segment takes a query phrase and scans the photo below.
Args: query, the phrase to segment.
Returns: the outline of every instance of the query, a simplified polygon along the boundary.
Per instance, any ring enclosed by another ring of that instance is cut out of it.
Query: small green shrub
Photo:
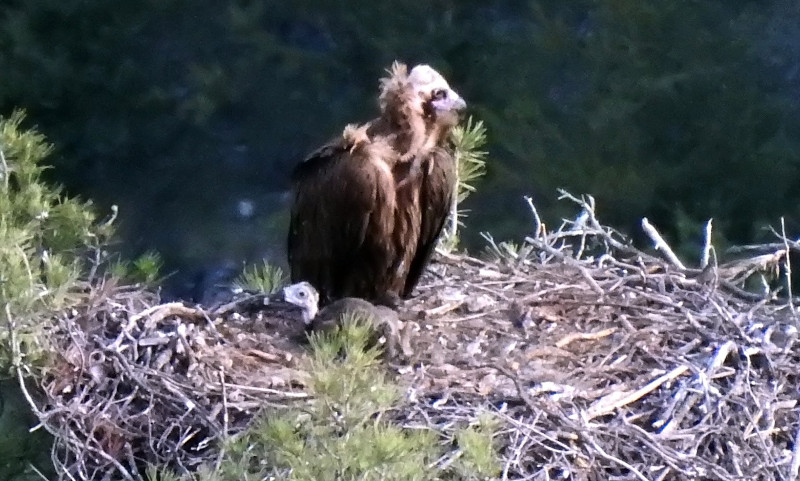
[[[247,266],[236,280],[236,284],[243,288],[268,293],[274,293],[285,283],[286,277],[280,268],[272,265],[265,261],[260,265]]]
[[[309,376],[309,401],[291,408],[270,411],[246,433],[226,444],[224,461],[215,469],[209,468],[198,477],[205,481],[227,481],[255,479],[282,479],[303,481],[386,480],[475,479],[497,473],[498,461],[492,443],[493,425],[488,418],[478,420],[477,425],[457,430],[453,436],[459,450],[458,459],[443,469],[438,464],[451,440],[432,429],[405,429],[389,420],[389,414],[401,404],[401,390],[386,375],[380,365],[378,348],[370,347],[373,331],[368,322],[357,318],[344,319],[342,326],[330,332],[313,334],[310,340],[313,351],[307,369]]]
[[[112,277],[123,279],[136,283],[141,283],[151,286],[156,284],[160,279],[163,266],[163,262],[160,255],[154,251],[149,251],[130,261],[123,259],[119,259],[110,266],[109,271]]]
[[[465,123],[459,125],[453,130],[452,139],[455,149],[455,155],[457,166],[457,176],[458,180],[453,197],[453,203],[447,229],[441,244],[444,249],[449,251],[455,249],[458,245],[458,228],[466,214],[459,210],[459,206],[471,193],[475,192],[475,183],[486,174],[486,160],[487,152],[483,149],[487,142],[486,131],[482,121],[476,121],[470,116]]]
[[[454,469],[458,474],[456,478],[461,480],[476,479],[497,476],[501,468],[498,458],[496,448],[493,443],[493,434],[499,428],[497,419],[487,414],[478,419],[476,424],[458,430],[455,437],[462,454],[453,465]]]

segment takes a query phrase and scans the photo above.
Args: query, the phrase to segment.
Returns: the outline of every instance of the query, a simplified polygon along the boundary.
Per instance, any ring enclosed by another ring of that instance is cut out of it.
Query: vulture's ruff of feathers
[[[404,65],[396,61],[380,84],[380,116],[364,125],[348,125],[340,136],[317,150],[297,166],[293,174],[294,195],[288,240],[288,254],[292,282],[308,281],[319,291],[321,304],[345,297],[360,297],[374,302],[391,304],[410,295],[431,255],[449,213],[456,182],[456,166],[449,140],[450,131],[458,121],[458,113],[467,105],[439,73],[427,65],[418,65],[409,72]]]

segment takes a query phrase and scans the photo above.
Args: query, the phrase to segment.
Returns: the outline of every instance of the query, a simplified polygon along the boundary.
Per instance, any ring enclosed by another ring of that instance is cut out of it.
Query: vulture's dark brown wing
[[[436,148],[431,153],[430,157],[425,161],[433,164],[423,166],[424,175],[420,191],[421,227],[419,241],[416,247],[416,252],[410,266],[403,291],[403,298],[410,296],[430,259],[438,239],[450,212],[457,176],[455,159],[450,151],[444,148]]]
[[[315,152],[296,168],[293,178],[294,195],[288,240],[288,256],[292,282],[308,281],[319,290],[321,303],[347,296],[369,297],[379,292],[390,269],[392,249],[390,239],[393,223],[395,196],[393,178],[383,159],[371,157],[369,148],[361,148],[352,152],[342,141],[338,140]]]

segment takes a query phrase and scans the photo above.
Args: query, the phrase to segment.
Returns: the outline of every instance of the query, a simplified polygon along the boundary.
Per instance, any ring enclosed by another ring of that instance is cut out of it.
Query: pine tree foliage
[[[277,266],[272,265],[265,261],[258,265],[247,266],[236,280],[236,284],[242,288],[255,290],[260,292],[271,293],[275,292],[286,282],[286,277],[281,268]]]
[[[124,259],[119,259],[115,262],[111,264],[109,270],[112,277],[122,279],[134,283],[142,283],[149,286],[155,286],[161,278],[161,273],[163,266],[163,261],[159,253],[152,251],[148,251],[131,261]]]
[[[449,222],[449,226],[441,245],[446,250],[453,250],[458,244],[458,228],[465,213],[459,211],[459,206],[471,193],[475,192],[475,183],[486,174],[486,159],[487,153],[483,148],[487,141],[486,130],[482,121],[476,121],[470,116],[464,124],[458,126],[453,130],[452,139],[455,149],[455,155],[457,166],[457,180],[456,190],[453,195],[453,202]]]
[[[486,129],[482,121],[475,121],[471,115],[465,123],[454,128],[452,135],[456,155],[458,178],[458,183],[456,199],[459,203],[464,201],[471,193],[475,192],[475,182],[486,174],[486,160],[487,152],[483,148],[487,142]]]
[[[46,314],[69,305],[69,288],[75,285],[81,268],[83,256],[89,248],[98,248],[105,243],[110,233],[110,225],[97,226],[90,204],[64,197],[58,188],[45,184],[41,177],[46,167],[43,162],[53,149],[41,133],[20,128],[24,118],[23,112],[17,111],[6,118],[0,116],[0,305],[4,307],[0,317],[3,327],[0,331],[0,376],[8,374],[11,367],[24,359],[26,366],[36,366],[45,352],[40,333]]]
[[[458,430],[455,435],[456,443],[460,450],[461,456],[454,462],[453,467],[457,474],[456,478],[461,480],[478,479],[495,476],[499,473],[501,468],[493,441],[493,433],[497,431],[499,424],[496,418],[486,414],[477,420],[475,424]]]

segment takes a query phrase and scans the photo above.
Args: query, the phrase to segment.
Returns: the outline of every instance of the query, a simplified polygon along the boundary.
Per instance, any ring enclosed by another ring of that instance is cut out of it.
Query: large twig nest
[[[413,299],[400,309],[402,343],[413,349],[385,363],[407,390],[407,402],[395,419],[403,425],[441,428],[473,418],[490,406],[504,422],[498,438],[506,479],[564,479],[587,480],[630,479],[794,479],[800,462],[796,447],[798,427],[798,340],[795,315],[790,303],[747,293],[735,284],[744,262],[697,271],[681,270],[632,248],[595,222],[590,211],[589,221],[528,240],[523,250],[506,249],[502,259],[490,262],[467,256],[439,255]],[[54,454],[65,478],[94,479],[141,479],[137,469],[150,462],[190,471],[202,463],[214,461],[220,441],[242,430],[264,406],[284,406],[305,398],[303,363],[308,347],[294,338],[263,328],[265,320],[253,315],[225,315],[177,303],[161,304],[152,294],[122,289],[96,289],[88,295],[83,308],[59,316],[53,336],[58,350],[53,367],[40,382],[45,400],[37,405],[42,422],[57,438]],[[771,262],[782,262],[784,256],[776,251]]]

